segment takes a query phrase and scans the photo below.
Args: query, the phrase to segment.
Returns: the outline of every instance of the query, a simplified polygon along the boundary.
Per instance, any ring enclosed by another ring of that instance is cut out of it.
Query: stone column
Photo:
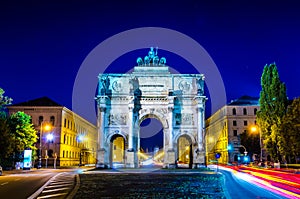
[[[134,104],[132,103],[130,103],[128,109],[129,107],[129,120],[128,125],[129,123],[128,141],[128,149],[126,153],[126,167],[131,168],[135,168],[139,165],[137,165],[138,160],[137,157],[136,144],[136,140],[135,135],[136,137],[135,128],[135,120],[136,114],[132,111],[134,111]]]
[[[203,116],[204,117],[203,113],[204,113],[203,109],[201,105],[199,105],[197,109],[198,113],[198,120],[197,118],[198,124],[198,130],[197,134],[198,140],[198,147],[199,151],[203,151],[203,132],[204,124],[204,120]]]
[[[106,97],[104,96],[99,96],[97,100],[98,102],[98,113],[97,118],[98,136],[98,141],[99,145],[97,153],[97,167],[100,168],[105,168],[108,166],[108,162],[105,159],[106,155],[105,152],[106,154],[104,139],[105,141],[105,125],[106,101]]]
[[[103,148],[104,148],[104,138],[105,130],[104,132],[105,127],[104,129],[105,121],[105,114],[106,108],[104,107],[100,107],[98,110],[98,121],[99,133],[98,131],[99,139],[99,143],[98,141],[100,149]]]
[[[167,157],[167,162],[166,162],[169,168],[175,168],[175,152],[173,146],[173,119],[174,101],[174,96],[169,96],[168,113],[168,121],[169,127],[168,125],[169,131],[169,138],[168,142],[169,142],[168,146]]]
[[[169,128],[169,148],[167,149],[172,150],[173,150],[173,109],[175,109],[171,106],[168,107],[168,108]]]
[[[198,167],[205,164],[205,150],[203,144],[204,132],[204,128],[205,116],[204,118],[205,103],[204,105],[206,98],[203,96],[196,96],[195,99],[197,103],[197,105],[196,109],[198,117],[197,118],[197,149],[195,150],[194,157],[194,166],[197,167]]]
[[[129,108],[128,106],[129,112],[129,119],[128,123],[129,125],[128,140],[128,151],[132,151],[133,149],[133,129],[134,131],[133,127],[134,129],[133,118],[134,120],[133,116],[134,118],[133,109],[134,105],[133,104],[129,104]]]

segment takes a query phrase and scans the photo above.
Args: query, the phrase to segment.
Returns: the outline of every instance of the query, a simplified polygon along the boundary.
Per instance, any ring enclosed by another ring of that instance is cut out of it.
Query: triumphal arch
[[[97,167],[113,167],[115,162],[129,168],[136,168],[140,166],[140,123],[147,118],[155,118],[161,122],[163,129],[163,145],[161,162],[164,168],[171,168],[175,166],[178,161],[184,162],[195,168],[205,164],[204,118],[206,97],[204,95],[204,74],[171,74],[167,65],[164,57],[159,58],[157,54],[157,49],[150,48],[147,56],[137,59],[137,66],[135,66],[133,72],[129,74],[99,74],[98,94],[95,98],[98,112],[97,121],[99,129],[99,146],[97,156]]]

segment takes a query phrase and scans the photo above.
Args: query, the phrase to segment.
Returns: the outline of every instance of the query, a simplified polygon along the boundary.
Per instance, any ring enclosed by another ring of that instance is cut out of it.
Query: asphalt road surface
[[[15,174],[0,176],[0,198],[3,199],[26,199],[38,189],[42,186],[53,176],[57,174],[57,173],[50,172],[44,171],[35,171],[37,172],[32,172]]]
[[[285,199],[285,197],[279,195],[264,189],[256,185],[250,183],[238,177],[231,172],[229,171],[220,169],[219,172],[221,172],[225,177],[225,185],[228,192],[229,197],[231,197],[231,199],[242,199],[240,198],[247,199],[253,199],[257,198],[262,199]]]

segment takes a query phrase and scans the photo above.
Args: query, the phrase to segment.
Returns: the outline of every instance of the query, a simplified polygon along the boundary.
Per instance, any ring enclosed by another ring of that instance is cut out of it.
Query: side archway
[[[120,134],[114,134],[109,137],[109,145],[110,153],[109,160],[111,169],[112,168],[124,167],[125,163],[125,155],[126,141],[125,137]]]
[[[191,138],[192,137],[187,134],[183,134],[177,137],[177,152],[176,167],[181,168],[192,168],[193,162],[193,142]]]

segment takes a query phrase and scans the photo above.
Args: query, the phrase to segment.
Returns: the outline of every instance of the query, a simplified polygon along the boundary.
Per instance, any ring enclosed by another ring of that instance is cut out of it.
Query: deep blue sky
[[[106,0],[101,2],[95,1],[30,1],[22,2],[13,1],[0,4],[0,59],[1,75],[0,86],[5,90],[7,95],[13,98],[15,103],[21,102],[40,97],[47,96],[71,109],[72,105],[72,91],[75,78],[80,65],[91,50],[106,39],[122,31],[140,27],[160,27],[172,29],[187,35],[195,40],[205,48],[220,70],[225,85],[228,102],[243,95],[259,96],[260,86],[260,78],[264,65],[275,62],[278,67],[280,78],[287,84],[287,92],[290,99],[299,96],[300,90],[299,86],[300,66],[300,13],[297,1],[246,1],[196,1],[128,1],[129,3],[120,3]],[[132,55],[122,57],[114,63],[113,72],[120,72],[124,71],[124,66],[130,68],[136,64],[136,57],[141,55],[130,54]],[[184,61],[178,63],[178,58],[158,52],[160,56],[166,56],[167,63],[183,73],[188,73]],[[90,78],[96,78],[97,74]],[[143,53],[147,53],[148,49]]]

